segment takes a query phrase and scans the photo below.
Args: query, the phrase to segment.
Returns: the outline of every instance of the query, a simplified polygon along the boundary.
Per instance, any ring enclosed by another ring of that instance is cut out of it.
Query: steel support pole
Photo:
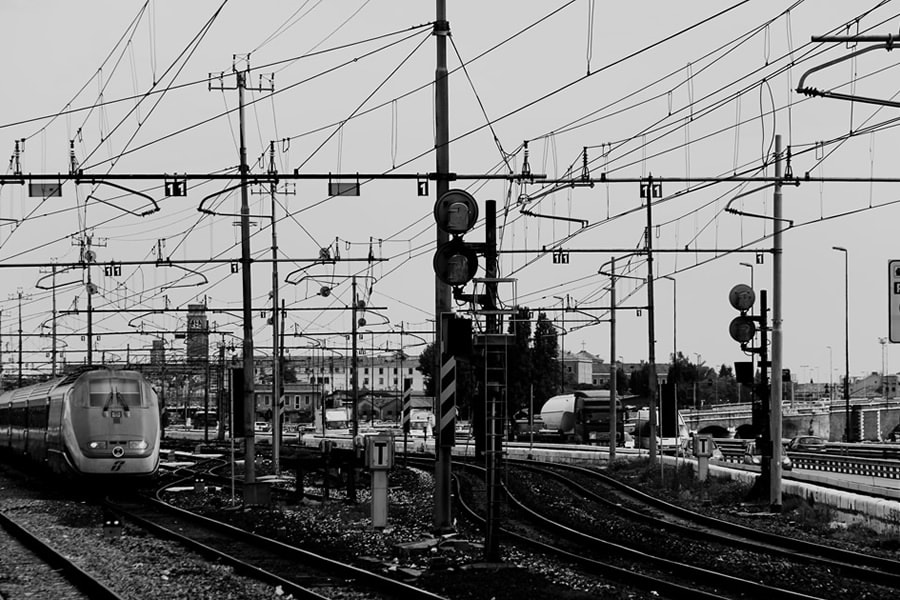
[[[657,389],[658,385],[655,352],[655,326],[654,293],[653,259],[652,238],[652,211],[653,179],[651,174],[648,180],[646,203],[646,238],[647,260],[648,328],[648,361],[649,373],[648,384],[649,406],[649,458],[652,464],[657,458],[657,425],[659,416],[657,412]]]
[[[782,206],[782,183],[775,184],[773,214],[774,218],[773,233],[773,287],[772,350],[772,391],[770,399],[770,436],[773,446],[770,470],[770,479],[769,500],[771,512],[781,512],[782,504],[782,468],[781,463],[783,451],[781,441],[782,437],[783,359],[782,281],[783,277],[782,265],[783,253],[782,233],[783,229]],[[780,135],[775,135],[775,178],[782,178],[782,139]]]
[[[617,425],[617,409],[616,405],[617,393],[616,336],[616,293],[615,270],[615,257],[612,257],[610,262],[611,266],[610,289],[610,370],[609,387],[610,407],[609,411],[610,415],[610,425],[609,458],[610,464],[616,457]]]
[[[249,213],[247,181],[248,168],[246,155],[244,103],[245,73],[235,69],[239,99],[239,123],[241,191],[240,225],[241,239],[242,291],[243,304],[242,308],[243,330],[242,350],[243,368],[244,432],[233,432],[233,435],[243,435],[245,440],[245,484],[254,484],[256,480],[255,471],[255,441],[254,432],[255,410],[253,328],[252,319],[252,297]]]
[[[850,413],[849,362],[849,254],[846,248],[833,245],[833,249],[844,253],[845,271],[845,358],[845,372],[843,390],[845,405],[845,428],[843,441],[847,442],[851,442]]]
[[[269,171],[273,176],[273,180],[270,186],[271,211],[272,294],[272,333],[273,339],[272,362],[273,367],[272,386],[273,407],[272,412],[272,448],[273,468],[276,476],[281,476],[280,455],[282,433],[281,422],[280,389],[281,374],[280,369],[279,336],[279,290],[277,254],[278,250],[276,231],[276,200],[277,184],[274,154],[274,142],[270,142],[270,164]]]
[[[436,192],[439,199],[449,188],[450,159],[449,154],[449,92],[447,62],[447,39],[451,33],[446,14],[446,0],[436,0],[436,17],[433,31],[436,43],[435,93],[435,145],[436,167]],[[437,437],[435,443],[435,483],[434,524],[437,531],[446,532],[452,530],[451,507],[451,446],[443,446]],[[450,287],[435,276],[435,333],[433,378],[435,392],[434,403],[434,415],[440,415],[441,364],[444,351],[444,316],[452,310]],[[449,240],[449,235],[436,226],[436,242],[438,247]]]
[[[358,375],[358,319],[357,315],[358,305],[356,276],[352,276],[352,308],[351,312],[352,318],[351,330],[352,342],[352,353],[351,362],[352,374],[351,378],[352,386],[352,405],[351,409],[352,419],[353,456],[356,457],[356,441],[359,434],[359,419],[358,410],[359,398]],[[349,503],[356,503],[356,464],[354,459],[354,463],[348,471],[348,484],[347,495]],[[324,389],[323,392],[323,436],[327,434],[324,403]]]

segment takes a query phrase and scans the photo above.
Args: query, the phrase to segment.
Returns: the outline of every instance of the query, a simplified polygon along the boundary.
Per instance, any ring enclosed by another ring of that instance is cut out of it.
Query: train
[[[137,371],[113,369],[99,365],[86,367],[57,378],[0,393],[0,450],[20,456],[47,467],[55,474],[72,477],[107,478],[107,479],[154,476],[159,468],[161,435],[159,400],[149,382]]]

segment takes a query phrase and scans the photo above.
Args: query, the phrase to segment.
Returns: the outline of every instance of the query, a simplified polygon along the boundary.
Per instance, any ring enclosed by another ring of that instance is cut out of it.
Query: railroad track
[[[114,592],[102,582],[83,570],[75,563],[10,516],[6,511],[0,511],[0,526],[18,542],[29,550],[34,556],[34,561],[10,548],[2,549],[9,556],[16,556],[16,564],[20,567],[27,562],[31,562],[28,568],[34,571],[32,582],[40,581],[40,589],[34,589],[35,582],[28,587],[27,594],[48,594],[44,597],[73,598],[80,594],[85,598],[101,600],[123,600],[123,597]],[[63,579],[54,582],[54,575],[47,571],[52,571],[61,575]],[[33,563],[37,561],[44,563],[46,567]],[[6,598],[1,591],[0,598]]]
[[[673,599],[688,598],[703,600],[731,600],[737,596],[701,588],[698,584],[685,581],[682,576],[672,577],[677,571],[674,565],[661,565],[657,562],[656,569],[650,573],[646,567],[646,562],[642,556],[631,556],[627,549],[622,560],[614,559],[610,556],[594,558],[585,553],[580,546],[587,540],[575,539],[574,543],[564,543],[560,538],[571,541],[581,535],[576,531],[553,524],[548,529],[555,540],[551,542],[540,540],[531,526],[519,524],[500,528],[504,538],[578,567],[591,576],[597,576],[648,591],[660,597]],[[466,517],[484,525],[484,518],[479,510],[466,498],[465,483],[457,472],[452,476],[457,490],[456,503]],[[812,598],[808,596],[795,596],[795,600]],[[610,545],[608,550],[617,552],[619,548]],[[509,523],[508,514],[505,523]]]
[[[568,508],[555,507],[553,518],[546,516],[548,506],[535,507],[535,499],[529,506],[508,494],[509,512],[503,518],[505,535],[525,543],[538,545],[528,527],[549,533],[559,539],[559,543],[543,544],[546,551],[563,557],[567,551],[573,561],[612,578],[674,597],[682,597],[689,592],[692,597],[727,598],[756,597],[769,599],[838,598],[846,597],[840,575],[830,574],[827,581],[842,583],[830,590],[811,586],[802,592],[784,588],[783,584],[772,581],[760,583],[758,573],[748,572],[749,577],[736,573],[722,573],[728,561],[717,564],[714,555],[710,565],[700,567],[689,559],[674,559],[661,550],[675,542],[674,536],[661,535],[658,528],[646,527],[638,534],[657,546],[658,551],[627,543],[614,543],[594,535],[590,522],[592,518],[604,519],[611,508],[596,508],[583,498],[567,498]],[[782,571],[779,576],[790,582],[792,573],[799,578],[811,565],[802,561],[789,561],[783,556],[772,559],[764,550],[745,550],[728,560],[736,560],[738,565],[772,564]],[[679,542],[679,547],[709,548],[709,541]],[[893,589],[872,587],[879,598],[891,593]],[[559,518],[559,514],[568,510],[578,515],[573,518]],[[558,491],[547,503],[563,502]],[[481,472],[481,468],[460,464],[466,470]],[[811,574],[828,572],[826,567],[816,567]],[[631,573],[639,563],[641,574]],[[465,495],[462,491],[459,495],[462,500]]]
[[[710,542],[729,544],[743,549],[777,555],[792,561],[798,561],[870,584],[900,588],[900,561],[785,536],[705,515],[651,496],[616,479],[592,469],[571,465],[539,465],[526,461],[509,461],[520,468],[552,477],[581,496],[628,517],[645,523],[652,527]],[[615,493],[612,499],[600,494],[596,489],[597,484]]]
[[[154,499],[133,496],[108,500],[108,507],[120,514],[127,520],[160,536],[175,540],[201,554],[229,565],[238,573],[280,587],[285,595],[292,594],[296,598],[320,599],[333,597],[386,599],[441,600],[441,596],[414,587],[399,581],[237,528],[225,523],[195,514]]]

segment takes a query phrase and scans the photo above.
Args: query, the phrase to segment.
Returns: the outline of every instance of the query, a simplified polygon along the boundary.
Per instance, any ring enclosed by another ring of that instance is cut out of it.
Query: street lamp
[[[845,271],[845,376],[843,389],[845,402],[845,426],[844,441],[850,442],[850,406],[849,373],[849,263],[848,258],[849,254],[846,248],[833,245],[833,249],[844,253]]]
[[[663,275],[662,278],[668,279],[673,282],[673,364],[677,359],[677,282],[675,278],[667,275]]]
[[[560,340],[561,341],[560,352],[560,395],[565,393],[565,342],[565,312],[568,308],[569,295],[567,294],[565,298],[558,296],[552,296],[560,301],[562,306],[562,320]]]
[[[829,410],[834,398],[833,377],[833,355],[832,346],[827,346],[829,353]]]
[[[749,268],[751,273],[750,286],[751,288],[755,289],[754,286],[754,265],[750,263],[742,262],[739,265],[744,266]]]

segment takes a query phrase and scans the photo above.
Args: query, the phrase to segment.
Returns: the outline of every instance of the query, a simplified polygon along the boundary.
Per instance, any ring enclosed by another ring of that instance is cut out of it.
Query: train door
[[[10,403],[0,406],[0,448],[8,448],[11,442],[10,438],[11,422],[11,412]]]
[[[62,449],[62,437],[63,415],[65,404],[61,395],[52,393],[47,400],[50,409],[47,418],[47,450],[51,452]]]
[[[43,462],[46,456],[46,433],[49,410],[49,404],[47,398],[37,398],[26,401],[27,411],[26,452],[35,462]]]

